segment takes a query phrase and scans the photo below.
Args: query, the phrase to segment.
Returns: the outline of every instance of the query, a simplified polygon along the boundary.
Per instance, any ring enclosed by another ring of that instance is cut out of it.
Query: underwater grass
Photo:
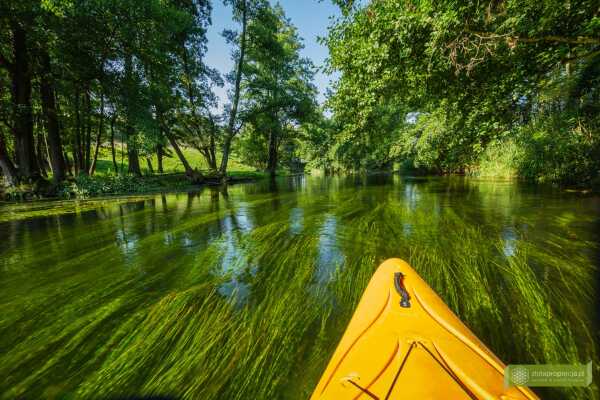
[[[598,361],[593,321],[597,290],[593,283],[598,271],[591,259],[598,248],[591,229],[596,217],[591,214],[573,214],[573,208],[582,204],[549,196],[547,214],[530,205],[529,195],[509,185],[488,187],[483,182],[464,187],[459,183],[434,181],[416,184],[400,182],[363,186],[341,179],[280,182],[276,188],[247,185],[226,192],[208,191],[193,195],[152,196],[125,204],[116,203],[82,213],[35,222],[10,221],[10,247],[0,247],[0,350],[0,398],[111,398],[131,396],[168,396],[185,399],[303,399],[309,397],[375,269],[386,257],[406,258],[461,318],[503,361],[515,363],[544,362],[564,363]],[[549,399],[598,399],[597,385],[587,389],[565,388],[539,392]]]

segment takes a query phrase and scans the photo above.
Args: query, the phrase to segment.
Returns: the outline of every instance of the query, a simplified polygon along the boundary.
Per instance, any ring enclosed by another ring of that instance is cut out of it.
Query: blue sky
[[[298,29],[300,35],[304,40],[305,47],[302,51],[302,55],[311,59],[316,66],[321,67],[328,54],[327,48],[317,42],[317,37],[326,35],[327,29],[330,23],[330,17],[339,16],[339,9],[328,0],[271,0],[272,4],[280,3],[284,9],[287,16]],[[224,6],[222,0],[213,0],[212,26],[208,29],[208,49],[205,60],[208,65],[219,70],[223,74],[228,73],[234,65],[231,59],[231,46],[227,44],[221,34],[224,29],[239,29],[232,21],[232,13],[230,7]],[[326,90],[332,78],[318,71],[314,82],[319,91],[319,102],[323,102]],[[227,88],[216,88],[215,91],[221,100],[221,107],[227,100]]]

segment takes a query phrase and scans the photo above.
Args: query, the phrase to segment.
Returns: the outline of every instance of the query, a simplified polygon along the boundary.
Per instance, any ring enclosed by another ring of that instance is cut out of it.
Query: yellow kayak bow
[[[521,387],[504,387],[504,365],[460,320],[418,274],[405,262],[399,259],[389,259],[380,266],[372,278],[341,340],[310,400],[381,399],[499,399],[503,400],[538,399],[529,389]]]

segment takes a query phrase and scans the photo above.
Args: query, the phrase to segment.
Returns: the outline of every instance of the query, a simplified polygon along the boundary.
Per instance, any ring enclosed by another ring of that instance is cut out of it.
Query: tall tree
[[[281,6],[261,8],[248,26],[248,33],[253,39],[248,47],[244,67],[246,78],[242,87],[243,112],[246,120],[251,121],[254,126],[252,132],[266,135],[267,169],[271,176],[275,176],[278,163],[280,145],[287,136],[296,132],[295,127],[310,118],[316,110],[316,89],[312,84],[314,66],[309,60],[300,56],[300,51],[303,46],[295,28],[286,17]]]
[[[179,105],[177,118],[180,136],[184,138],[186,142],[198,150],[205,159],[210,170],[216,172],[217,168],[216,151],[216,137],[218,130],[210,110],[216,106],[217,100],[213,90],[213,86],[223,86],[223,81],[218,71],[207,66],[203,59],[207,49],[206,29],[210,22],[210,8],[207,2],[196,3],[183,1],[181,7],[187,9],[193,17],[193,23],[180,33],[177,53],[180,72],[178,91],[182,101]]]
[[[39,55],[40,61],[40,95],[47,133],[49,151],[53,176],[53,180],[57,183],[63,180],[66,174],[65,169],[65,163],[63,157],[63,152],[61,135],[56,104],[56,96],[54,82],[54,78],[52,73],[50,57],[46,49],[42,48]]]
[[[16,166],[19,178],[28,181],[35,181],[40,179],[40,171],[35,152],[34,129],[32,107],[32,77],[33,71],[31,59],[31,46],[29,34],[26,27],[32,24],[32,16],[24,10],[19,9],[6,10],[10,13],[3,15],[0,20],[1,26],[7,29],[10,42],[10,46],[2,46],[0,56],[0,66],[7,70],[11,81],[12,130],[14,141],[16,160]],[[10,56],[6,55],[4,51],[9,52]]]
[[[248,22],[255,10],[264,5],[264,3],[251,0],[225,0],[224,3],[229,4],[233,7],[234,18],[241,26],[241,32],[225,31],[223,34],[227,41],[233,44],[237,47],[234,53],[235,65],[235,69],[228,79],[233,83],[233,92],[231,95],[231,103],[227,108],[227,123],[224,134],[222,150],[222,157],[219,172],[225,179],[227,172],[227,168],[230,155],[232,140],[239,130],[241,126],[235,126],[238,122],[238,112],[240,97],[241,86],[243,75],[243,68],[245,61],[246,47],[248,39],[247,30]]]

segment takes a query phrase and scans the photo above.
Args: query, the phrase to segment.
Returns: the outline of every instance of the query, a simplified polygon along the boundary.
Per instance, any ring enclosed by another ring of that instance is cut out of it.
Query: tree
[[[243,68],[247,76],[242,87],[243,113],[244,119],[253,125],[252,133],[266,135],[267,169],[272,177],[276,175],[280,145],[284,140],[297,132],[297,126],[311,117],[316,110],[316,89],[312,84],[314,66],[309,60],[301,57],[299,53],[303,46],[295,28],[285,16],[283,10],[280,6],[261,8],[248,26],[248,36],[253,39],[249,44]]]
[[[179,94],[184,101],[178,112],[178,119],[182,136],[203,155],[211,172],[217,172],[216,145],[218,128],[210,109],[216,105],[217,101],[213,91],[213,86],[224,86],[219,72],[205,65],[203,58],[206,51],[206,38],[205,34],[209,19],[208,11],[204,14],[192,11],[192,15],[196,15],[195,23],[190,30],[182,33],[180,39],[180,49],[178,53],[181,63],[181,76]]]
[[[484,3],[441,1],[437,2],[382,0],[363,5],[349,1],[337,1],[343,6],[344,16],[332,26],[326,41],[330,50],[330,70],[342,72],[329,103],[336,118],[342,125],[338,136],[346,141],[345,154],[356,151],[357,161],[364,164],[366,154],[361,154],[356,145],[361,146],[372,138],[386,136],[406,142],[407,135],[418,141],[422,132],[406,123],[410,115],[447,121],[438,146],[421,146],[420,151],[432,150],[429,156],[421,152],[421,159],[430,159],[429,166],[447,172],[466,170],[475,163],[491,144],[509,140],[518,140],[523,148],[533,139],[525,133],[527,125],[541,119],[543,109],[565,110],[568,103],[566,95],[550,107],[548,95],[555,84],[562,87],[561,81],[573,82],[575,76],[585,76],[588,84],[597,85],[597,80],[582,72],[595,70],[591,66],[600,51],[600,27],[597,16],[597,4],[592,1],[578,2],[577,6],[558,1],[536,2],[517,0]],[[577,119],[589,129],[596,130],[597,120],[589,114],[584,117],[576,105],[572,110]],[[387,116],[399,115],[393,130],[383,122]],[[414,151],[416,147],[399,143],[398,148]],[[408,153],[397,153],[398,160],[413,157]],[[598,141],[594,139],[584,145],[594,148]],[[579,179],[592,179],[593,170]],[[578,98],[591,98],[593,90]],[[569,129],[577,129],[574,123]]]
[[[40,95],[47,133],[50,157],[54,183],[61,182],[66,177],[65,164],[63,156],[63,150],[61,132],[56,104],[56,94],[50,59],[47,48],[43,48],[39,50],[40,64]]]
[[[32,47],[31,38],[27,28],[33,22],[31,13],[27,12],[28,3],[19,5],[7,4],[1,7],[0,27],[3,32],[2,37],[8,41],[0,47],[0,66],[8,73],[11,89],[10,94],[12,113],[10,127],[13,135],[15,154],[15,163],[9,160],[6,151],[3,157],[7,175],[10,181],[23,180],[33,182],[41,178],[40,170],[37,161],[33,131],[32,94],[32,83],[33,69],[31,57]],[[10,164],[12,164],[15,170],[11,172]],[[17,176],[9,177],[16,172]]]
[[[233,53],[233,57],[235,61],[235,69],[228,77],[229,82],[233,84],[234,88],[231,94],[231,104],[226,108],[227,122],[224,132],[221,162],[219,172],[224,179],[226,179],[227,169],[231,148],[232,141],[243,125],[236,126],[238,123],[238,111],[240,99],[242,78],[244,74],[243,67],[245,63],[246,48],[248,39],[247,28],[249,21],[259,9],[266,6],[265,0],[224,0],[224,3],[232,6],[234,18],[241,26],[241,33],[230,31],[224,31],[223,35],[230,44],[234,44],[236,48]]]

